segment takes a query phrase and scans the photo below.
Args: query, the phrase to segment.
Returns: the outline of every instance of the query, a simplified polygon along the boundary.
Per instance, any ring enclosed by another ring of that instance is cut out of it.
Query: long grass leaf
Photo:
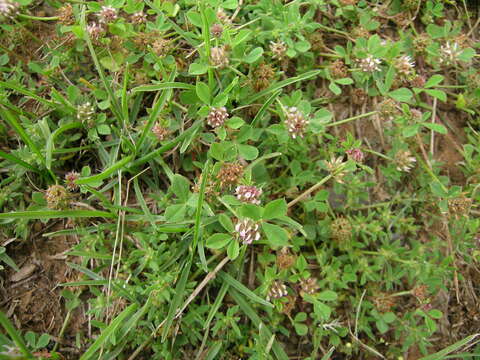
[[[46,106],[53,108],[57,108],[59,106],[56,103],[45,99],[37,95],[33,92],[24,88],[25,87],[8,82],[0,81],[0,86],[14,90],[28,97],[32,98]]]
[[[466,345],[468,344],[471,345],[474,341],[474,339],[476,344],[480,339],[476,339],[480,336],[480,334],[473,334],[451,345],[440,351],[422,358],[419,360],[440,360],[444,359],[447,355],[452,353],[460,349]]]
[[[120,160],[99,174],[83,178],[76,180],[76,184],[80,185],[87,184],[95,183],[107,178],[133,160],[134,156],[130,155]]]
[[[240,307],[247,316],[254,324],[258,329],[262,323],[263,327],[264,325],[264,330],[268,337],[271,337],[272,335],[271,331],[265,326],[258,315],[243,297],[241,294],[234,289],[231,289],[230,294],[235,301]],[[273,351],[276,356],[278,360],[288,360],[289,358],[279,343],[275,339],[272,346]]]
[[[212,347],[209,349],[204,359],[207,360],[212,360],[217,359],[217,356],[222,347],[222,342],[220,341],[216,341],[218,342],[213,343]]]
[[[80,122],[76,122],[64,125],[57,129],[48,137],[46,145],[46,165],[47,169],[51,169],[52,157],[53,159],[54,143],[55,139],[62,133],[69,130],[77,128],[82,127],[82,123]]]
[[[278,97],[281,92],[280,90],[277,90],[267,99],[255,116],[251,123],[252,126],[256,126],[260,119],[261,119],[268,108],[275,100]]]
[[[87,360],[93,357],[96,352],[103,346],[104,346],[109,339],[124,322],[127,318],[133,314],[133,312],[137,310],[138,306],[137,304],[131,304],[114,319],[107,328],[104,329],[100,335],[84,354],[80,358],[80,360]]]
[[[234,278],[227,273],[223,272],[219,273],[220,278],[226,282],[235,289],[244,295],[251,300],[266,306],[273,307],[273,305],[269,302],[262,298],[257,295]]]
[[[40,170],[33,166],[27,163],[13,155],[8,153],[6,153],[0,150],[0,157],[1,157],[12,163],[14,163],[23,167],[29,170],[39,173],[41,171]]]
[[[35,358],[30,351],[29,351],[20,335],[8,319],[6,315],[2,312],[0,310],[0,323],[12,339],[18,348],[27,359],[35,359]]]
[[[226,281],[224,281],[218,293],[212,306],[211,307],[208,315],[204,325],[204,329],[208,329],[210,325],[210,324],[217,312],[220,307],[227,292],[230,286]]]
[[[142,92],[153,92],[161,90],[172,89],[180,89],[191,90],[195,91],[195,86],[193,85],[180,82],[174,82],[170,80],[169,82],[162,83],[160,84],[144,85],[133,88],[132,91],[133,93]]]
[[[35,210],[31,211],[24,211],[5,213],[0,213],[0,219],[43,219],[66,218],[93,218],[97,217],[106,218],[115,218],[116,215],[108,212],[93,210]]]
[[[202,174],[202,179],[198,199],[195,216],[195,220],[193,236],[191,252],[194,253],[197,246],[200,235],[201,216],[202,212],[205,193],[205,189],[209,175],[210,159],[208,159],[205,163]],[[199,247],[199,253],[201,262],[204,269],[207,273],[208,268],[205,256],[204,249],[204,245],[202,241]]]

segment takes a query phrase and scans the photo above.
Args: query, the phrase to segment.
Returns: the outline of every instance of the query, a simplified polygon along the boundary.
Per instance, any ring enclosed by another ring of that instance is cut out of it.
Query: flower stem
[[[339,125],[362,118],[371,116],[379,112],[377,111],[373,111],[363,114],[362,114],[352,117],[342,120],[332,123],[325,125],[328,127]]]
[[[58,16],[48,17],[43,17],[33,16],[25,14],[18,14],[18,17],[22,19],[26,19],[42,21],[55,21],[59,19],[59,17]]]
[[[314,185],[297,197],[287,204],[288,208],[292,207],[294,205],[306,197],[313,192],[318,189],[329,180],[334,176],[330,174]]]

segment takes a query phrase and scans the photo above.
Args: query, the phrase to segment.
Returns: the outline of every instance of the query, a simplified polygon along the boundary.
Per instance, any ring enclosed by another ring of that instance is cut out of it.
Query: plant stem
[[[328,127],[339,125],[362,118],[371,116],[379,112],[377,111],[373,111],[368,113],[362,114],[352,117],[342,120],[332,123],[325,125]]]
[[[58,16],[48,17],[41,17],[24,14],[18,14],[18,17],[22,19],[36,20],[39,21],[54,21],[59,20],[59,18]]]
[[[287,204],[288,208],[292,207],[294,205],[306,197],[313,192],[318,189],[329,180],[334,176],[330,174],[304,192],[293,200]]]

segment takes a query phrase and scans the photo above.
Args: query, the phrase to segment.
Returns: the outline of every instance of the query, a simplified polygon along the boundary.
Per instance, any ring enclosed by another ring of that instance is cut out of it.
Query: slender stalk
[[[379,112],[377,111],[373,111],[368,113],[358,115],[356,116],[345,119],[332,123],[325,125],[328,127],[330,127],[340,125],[346,123],[362,118],[372,116]]]
[[[17,14],[18,18],[25,19],[41,21],[55,21],[59,19],[59,17],[58,16],[48,17],[43,17],[33,16],[25,14]]]
[[[305,198],[306,197],[313,192],[318,189],[329,180],[334,176],[330,174],[304,192],[296,198],[287,204],[288,208],[292,207],[294,205]]]

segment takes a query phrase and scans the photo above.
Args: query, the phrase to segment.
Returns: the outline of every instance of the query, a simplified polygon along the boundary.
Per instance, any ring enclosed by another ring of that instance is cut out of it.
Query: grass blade
[[[118,170],[120,169],[133,160],[134,156],[133,155],[129,155],[116,163],[99,174],[83,178],[78,179],[75,183],[79,185],[95,183],[107,178]]]
[[[0,86],[14,90],[28,97],[32,98],[46,106],[57,109],[58,105],[57,104],[51,101],[45,99],[28,90],[21,86],[8,82],[0,81]]]
[[[269,302],[260,297],[254,293],[234,278],[228,274],[224,272],[220,272],[219,275],[223,280],[235,289],[244,295],[248,298],[253,301],[269,307],[273,307],[273,305]]]
[[[93,210],[36,210],[32,211],[24,211],[5,213],[0,213],[0,219],[44,219],[67,218],[92,218],[96,217],[107,218],[115,218],[116,215],[108,212]]]
[[[80,360],[87,360],[93,357],[93,356],[109,339],[115,332],[124,322],[129,316],[133,314],[133,312],[137,310],[138,306],[137,304],[131,304],[114,319],[107,328],[105,328],[100,335],[96,340],[89,348],[80,358]]]
[[[35,359],[35,358],[32,354],[27,348],[23,340],[17,331],[8,319],[4,313],[0,311],[0,323],[12,339],[13,341],[19,349],[27,359]]]
[[[48,137],[46,145],[46,161],[45,159],[47,169],[51,169],[51,166],[54,149],[54,142],[57,137],[62,133],[69,130],[77,128],[82,127],[82,123],[80,122],[75,122],[68,124],[64,125],[57,129]]]
[[[252,126],[256,126],[259,120],[261,119],[268,108],[275,100],[279,95],[282,92],[279,90],[277,90],[267,99],[255,116],[251,123]]]
[[[195,91],[195,86],[193,85],[180,82],[174,82],[170,80],[171,81],[165,83],[149,85],[144,85],[133,88],[132,91],[133,93],[142,92],[153,92],[162,90],[175,89],[180,89],[191,90]]]
[[[245,314],[247,315],[257,328],[259,328],[261,324],[264,326],[264,330],[268,337],[271,337],[272,335],[271,331],[264,325],[260,318],[257,314],[245,300],[240,293],[238,293],[235,289],[231,289],[229,293],[240,307]],[[278,360],[288,360],[289,358],[287,354],[286,354],[284,350],[276,340],[274,340],[272,348]]]
[[[204,168],[202,174],[202,180],[200,188],[196,211],[192,245],[191,250],[192,255],[194,253],[197,246],[200,235],[200,229],[201,217],[203,206],[204,199],[205,195],[205,189],[209,174],[210,158],[205,163]],[[202,241],[199,247],[200,260],[205,271],[208,272],[208,268],[205,256],[204,249],[204,245]]]
[[[436,353],[421,358],[420,360],[440,360],[444,359],[446,355],[450,354],[455,351],[459,350],[459,349],[468,344],[473,345],[471,344],[475,339],[475,343],[476,343],[480,340],[476,339],[480,336],[480,334],[473,334],[455,343]]]
[[[0,157],[1,157],[11,162],[21,166],[29,170],[39,173],[41,171],[39,170],[33,166],[27,163],[13,155],[8,153],[6,153],[0,150]]]

